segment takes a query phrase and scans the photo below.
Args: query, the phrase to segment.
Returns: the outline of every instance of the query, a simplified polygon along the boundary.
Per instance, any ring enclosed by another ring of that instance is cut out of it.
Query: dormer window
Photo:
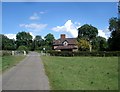
[[[66,42],[65,40],[63,43],[64,46],[67,46],[68,44],[67,40]]]

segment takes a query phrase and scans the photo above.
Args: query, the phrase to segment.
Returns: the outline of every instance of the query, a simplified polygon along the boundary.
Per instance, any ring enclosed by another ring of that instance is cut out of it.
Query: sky
[[[117,2],[3,2],[2,5],[2,33],[4,34],[11,39],[15,38],[16,34],[19,32],[25,31],[30,33],[33,37],[33,38],[37,35],[39,35],[43,37],[47,35],[48,33],[52,33],[55,37],[56,39],[60,38],[60,34],[66,34],[66,36],[70,38],[73,37],[77,37],[78,33],[78,28],[85,24],[90,24],[98,29],[99,34],[98,35],[106,38],[107,40],[110,35],[110,33],[108,29],[109,25],[109,19],[113,17],[117,17]]]

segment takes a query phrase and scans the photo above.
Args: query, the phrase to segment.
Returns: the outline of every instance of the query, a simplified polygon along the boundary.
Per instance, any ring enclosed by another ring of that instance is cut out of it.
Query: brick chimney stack
[[[66,37],[66,35],[65,34],[61,34],[61,39],[65,39]]]

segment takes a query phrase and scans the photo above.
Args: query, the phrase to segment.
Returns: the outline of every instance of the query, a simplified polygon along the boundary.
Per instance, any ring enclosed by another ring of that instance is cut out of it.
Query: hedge
[[[93,51],[95,52],[83,51],[74,52],[66,51],[55,51],[51,50],[53,51],[48,51],[48,53],[52,56],[95,56],[102,57],[107,56],[105,57],[112,56],[120,56],[120,51],[108,51],[110,52],[103,51],[97,51],[99,52]]]

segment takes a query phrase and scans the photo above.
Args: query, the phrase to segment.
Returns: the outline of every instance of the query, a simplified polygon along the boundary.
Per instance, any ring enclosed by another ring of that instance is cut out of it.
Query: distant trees
[[[90,49],[90,45],[89,41],[88,41],[84,39],[79,39],[77,45],[78,45],[78,49],[81,51],[88,51]]]
[[[98,34],[98,29],[95,27],[91,25],[86,24],[84,25],[79,28],[78,29],[78,38],[83,38],[89,41],[92,41]]]
[[[53,40],[55,39],[53,34],[50,33],[48,34],[44,37],[45,39],[46,45],[48,45],[52,46]]]
[[[93,39],[95,39],[98,34],[98,29],[95,27],[91,25],[86,24],[84,25],[79,28],[78,29],[78,42],[80,42],[79,44],[81,44],[81,40],[82,40],[82,45],[83,43],[83,42],[87,44],[86,47],[85,47],[82,49],[82,48],[78,46],[79,48],[79,50],[85,50],[83,49],[88,49],[88,45],[91,52]],[[85,40],[86,40],[86,41],[85,42]]]
[[[114,17],[110,19],[109,22],[109,30],[111,31],[111,35],[109,39],[108,40],[109,50],[114,50],[115,51],[119,50],[120,52],[120,19]]]
[[[97,36],[94,40],[93,38],[92,44],[92,48],[97,51],[106,51],[108,47],[107,42],[105,38],[100,36]]]
[[[33,38],[30,34],[29,32],[21,31],[23,32],[18,32],[16,36],[16,40],[12,39],[10,39],[6,36],[2,34],[0,34],[0,44],[1,42],[0,47],[0,49],[3,50],[27,50],[25,51],[32,50],[43,50],[44,47],[46,49],[44,50],[48,50],[52,49],[52,43],[54,39],[55,39],[53,34],[50,33],[46,35],[42,40],[42,37],[40,35],[36,35],[34,39]]]
[[[0,49],[7,50],[15,50],[16,48],[15,40],[13,39],[9,39],[7,36],[0,34],[0,40],[1,42]]]
[[[84,25],[79,28],[78,29],[78,41],[79,45],[78,46],[80,51],[86,50],[90,50],[91,52],[91,50],[98,51],[102,51],[107,50],[108,47],[106,39],[104,37],[98,36],[98,29],[95,27],[91,25],[86,24]],[[84,44],[84,46],[81,45]]]
[[[16,36],[16,41],[17,49],[19,46],[23,46],[21,45],[25,46],[30,50],[31,50],[32,42],[32,37],[29,32],[26,32],[22,31],[24,32],[19,32]]]

